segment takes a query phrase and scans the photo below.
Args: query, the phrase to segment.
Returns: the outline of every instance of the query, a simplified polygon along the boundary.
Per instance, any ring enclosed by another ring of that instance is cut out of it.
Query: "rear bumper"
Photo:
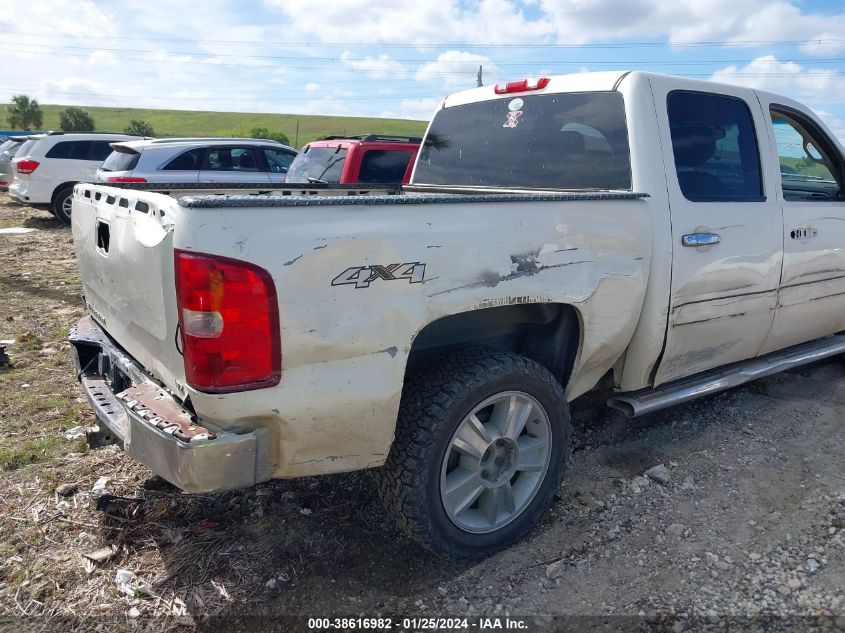
[[[12,180],[8,187],[8,192],[10,197],[15,201],[22,204],[26,204],[28,200],[24,192],[20,183]]]
[[[88,445],[93,448],[114,443],[119,444],[130,455],[171,483],[187,492],[208,492],[247,487],[270,479],[269,436],[264,428],[241,434],[217,432],[199,426],[191,413],[149,377],[137,363],[118,348],[90,316],[86,316],[71,330],[69,338],[73,348],[76,370],[85,393],[97,417],[98,426],[88,430]]]

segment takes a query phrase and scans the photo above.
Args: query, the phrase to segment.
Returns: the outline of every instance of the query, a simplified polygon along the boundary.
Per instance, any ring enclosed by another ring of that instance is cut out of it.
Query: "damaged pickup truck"
[[[88,435],[91,445],[117,442],[132,456],[187,492],[233,489],[268,480],[374,468],[388,510],[410,536],[437,553],[458,558],[482,557],[519,539],[537,523],[562,481],[570,453],[571,431],[567,404],[610,374],[618,391],[609,403],[633,417],[845,350],[845,265],[845,209],[842,147],[817,116],[791,99],[750,89],[637,72],[569,75],[479,88],[446,97],[428,127],[409,186],[379,190],[327,187],[308,192],[285,186],[262,192],[235,188],[185,191],[79,184],[72,199],[73,235],[89,313],[71,333],[83,387],[97,414],[99,427]]]

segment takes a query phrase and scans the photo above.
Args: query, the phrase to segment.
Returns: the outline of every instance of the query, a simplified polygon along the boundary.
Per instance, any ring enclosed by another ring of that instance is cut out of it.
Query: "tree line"
[[[12,128],[26,130],[36,130],[41,129],[43,122],[43,113],[37,101],[26,95],[14,95],[7,107],[7,121]],[[78,107],[69,107],[59,113],[59,126],[62,131],[69,132],[92,132],[96,130],[93,116],[88,111]],[[124,129],[124,133],[137,136],[154,137],[155,133],[153,126],[146,121],[133,119]],[[284,133],[275,132],[263,127],[255,127],[250,130],[249,136],[253,138],[274,140],[287,145],[291,144],[288,138]]]

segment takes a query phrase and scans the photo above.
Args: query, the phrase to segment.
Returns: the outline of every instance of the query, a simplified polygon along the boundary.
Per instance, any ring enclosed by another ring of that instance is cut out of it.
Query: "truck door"
[[[759,355],[773,322],[782,262],[782,210],[774,192],[777,167],[767,147],[766,119],[752,90],[726,87],[716,92],[701,92],[700,84],[659,77],[651,78],[660,124],[672,224],[673,264],[666,339],[663,354],[655,376],[655,385]]]
[[[774,324],[764,346],[764,352],[772,351],[845,330],[845,198],[842,193],[845,174],[841,149],[811,114],[795,102],[783,103],[781,98],[760,94],[761,104],[772,120],[769,133],[773,155],[778,157],[780,182],[775,193],[783,209],[784,223],[783,239],[784,249],[783,269]]]

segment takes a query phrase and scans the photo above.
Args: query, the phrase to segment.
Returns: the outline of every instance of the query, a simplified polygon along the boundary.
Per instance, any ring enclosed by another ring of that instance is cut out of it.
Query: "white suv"
[[[74,184],[93,181],[98,167],[111,152],[111,143],[140,138],[136,136],[111,133],[72,133],[52,132],[41,137],[25,152],[18,151],[13,161],[14,175],[8,194],[19,203],[48,208],[66,224],[70,224],[71,198]]]
[[[111,144],[114,151],[97,171],[96,181],[106,183],[134,182],[169,183],[213,182],[218,183],[283,183],[290,165],[298,153],[293,148],[271,140],[227,138],[164,138]]]

